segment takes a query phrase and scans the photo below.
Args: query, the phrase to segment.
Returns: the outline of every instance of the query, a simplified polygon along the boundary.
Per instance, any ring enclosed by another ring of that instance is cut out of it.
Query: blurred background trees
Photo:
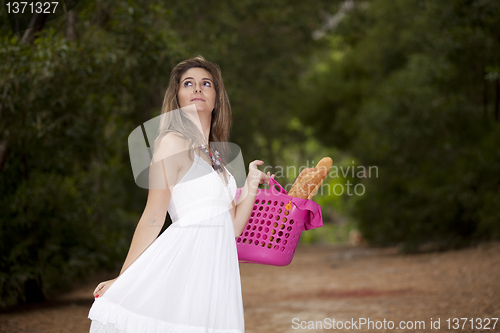
[[[231,141],[241,146],[246,163],[261,158],[277,175],[282,186],[293,183],[300,166],[313,165],[323,156],[332,156],[336,169],[376,166],[378,172],[363,176],[338,173],[326,179],[324,189],[314,199],[321,204],[326,226],[303,234],[303,241],[343,241],[351,228],[358,228],[372,245],[399,245],[410,252],[431,241],[440,249],[500,238],[499,218],[495,209],[500,203],[499,97],[500,63],[500,4],[493,0],[452,0],[444,2],[418,0],[324,1],[307,2],[221,1],[213,3],[134,0],[110,3],[95,0],[82,2],[66,15],[46,23],[30,42],[21,42],[22,34],[12,33],[2,6],[0,26],[0,251],[0,306],[48,298],[57,290],[101,269],[120,269],[148,193],[134,184],[128,154],[127,137],[135,127],[158,115],[171,70],[179,61],[199,54],[220,65],[233,110]],[[346,186],[346,182],[363,185],[364,195],[334,194],[334,185]]]
[[[453,247],[484,239],[498,238],[500,234],[499,214],[494,210],[500,203],[500,150],[496,147],[500,141],[499,123],[500,29],[497,23],[500,16],[500,4],[495,1],[472,1],[458,0],[439,2],[414,0],[397,2],[381,0],[356,4],[337,27],[326,35],[329,45],[307,79],[305,105],[309,105],[311,112],[301,114],[304,123],[313,126],[323,144],[351,152],[364,165],[378,165],[379,178],[365,178],[366,192],[352,211],[364,235],[374,244],[384,245],[402,243],[407,251],[415,250],[420,243],[432,242],[438,247]]]

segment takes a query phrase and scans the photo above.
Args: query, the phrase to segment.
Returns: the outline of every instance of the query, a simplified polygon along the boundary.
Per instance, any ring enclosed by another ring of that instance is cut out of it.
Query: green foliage
[[[358,162],[337,149],[323,146],[315,136],[311,128],[305,127],[298,118],[292,117],[288,123],[288,129],[302,139],[284,145],[280,139],[274,139],[271,146],[272,152],[275,157],[276,165],[266,165],[261,169],[265,172],[270,171],[275,174],[275,178],[288,192],[301,171],[306,168],[315,166],[321,158],[328,156],[333,159],[333,167],[316,194],[313,200],[321,206],[324,225],[323,227],[303,232],[300,239],[300,243],[347,243],[350,230],[356,228],[351,208],[360,197],[354,193],[354,186],[361,183],[357,175],[360,166]],[[266,145],[265,139],[258,137],[257,144]]]
[[[321,62],[312,69],[302,85],[311,98],[305,102],[314,105],[311,112],[302,115],[303,122],[315,128],[321,142],[348,150],[365,165],[379,166],[380,178],[365,179],[366,193],[357,203],[352,212],[359,221],[361,230],[373,244],[385,245],[401,243],[409,251],[428,241],[443,247],[460,246],[475,241],[499,238],[498,213],[493,209],[500,199],[500,169],[498,151],[494,144],[499,138],[498,107],[498,78],[495,70],[499,65],[500,44],[498,38],[498,22],[500,18],[500,5],[494,1],[455,1],[438,2],[417,0],[396,2],[383,0],[374,0],[355,7],[328,37],[329,49],[320,56]]]
[[[336,10],[340,1],[299,2],[250,0],[246,1],[185,2],[133,0],[124,2],[87,1],[78,3],[75,41],[65,37],[67,23],[64,16],[47,23],[32,45],[21,44],[4,19],[0,24],[0,147],[7,143],[8,153],[0,175],[0,306],[47,297],[58,289],[99,268],[119,269],[147,195],[133,183],[126,143],[128,134],[138,125],[158,115],[171,69],[179,61],[199,54],[220,65],[233,108],[233,127],[231,140],[241,146],[246,162],[259,158],[270,166],[299,167],[330,155],[336,167],[377,166],[378,177],[364,178],[347,174],[327,179],[324,190],[348,183],[363,184],[366,194],[355,196],[320,193],[314,198],[322,206],[327,226],[304,233],[304,241],[344,241],[355,221],[369,240],[376,244],[404,243],[409,248],[430,240],[451,244],[500,237],[497,212],[500,160],[496,146],[499,139],[495,101],[500,73],[498,32],[499,6],[494,0],[410,1],[373,0],[359,3],[321,40],[311,38],[313,30],[322,29],[323,13]],[[288,174],[279,180],[290,185],[298,174]]]
[[[349,239],[349,235],[351,231],[355,229],[355,225],[352,221],[348,221],[345,223],[339,224],[325,223],[322,227],[310,230],[304,231],[301,234],[299,242],[301,244],[344,244],[348,243]]]
[[[189,41],[189,53],[193,55],[200,54],[220,65],[230,99],[233,112],[233,127],[231,133],[231,141],[239,145],[244,153],[244,159],[247,164],[254,159],[260,159],[272,165],[277,165],[277,158],[272,149],[273,141],[277,140],[285,145],[296,141],[296,131],[292,133],[288,129],[288,124],[296,105],[299,91],[296,83],[301,72],[308,68],[307,57],[318,43],[310,37],[313,31],[321,27],[323,19],[322,13],[335,6],[336,2],[322,0],[312,3],[304,1],[291,3],[285,0],[271,1],[258,0],[238,1],[221,1],[201,3],[193,0],[187,0],[180,3],[171,3],[172,23],[182,40]]]
[[[0,307],[51,297],[56,289],[67,287],[98,269],[120,269],[139,217],[138,213],[144,206],[146,193],[135,186],[131,173],[126,141],[131,130],[151,116],[151,95],[164,86],[167,69],[182,52],[183,48],[172,29],[161,28],[168,11],[162,8],[137,1],[109,6],[90,1],[79,7],[78,39],[72,42],[64,37],[64,18],[51,21],[32,44],[22,44],[11,32],[0,39],[0,86],[1,102],[0,143],[8,145],[8,154],[0,176]],[[161,107],[161,94],[158,98],[157,110]]]
[[[24,182],[12,193],[3,195],[0,203],[3,208],[1,215],[1,262],[0,285],[2,306],[11,305],[17,302],[39,300],[50,296],[56,289],[71,286],[74,281],[98,269],[117,269],[116,263],[123,259],[123,252],[128,248],[128,241],[131,237],[130,228],[138,217],[125,211],[122,205],[124,194],[119,175],[123,170],[112,168],[100,169],[97,165],[87,172],[80,171],[71,176],[65,176],[59,173],[32,171],[29,181]]]
[[[1,161],[0,192],[0,306],[49,297],[57,288],[70,285],[79,278],[99,268],[119,268],[144,205],[146,192],[137,188],[133,182],[126,142],[128,134],[138,125],[158,115],[171,70],[179,61],[199,54],[220,65],[233,108],[233,141],[242,147],[247,162],[258,157],[275,166],[272,141],[293,142],[299,130],[290,133],[286,127],[294,105],[295,83],[301,68],[306,68],[305,57],[316,43],[310,33],[321,26],[321,11],[332,6],[329,0],[291,5],[286,1],[269,2],[260,0],[243,1],[194,2],[132,0],[123,2],[84,1],[77,5],[76,39],[66,38],[66,15],[49,22],[37,34],[33,44],[22,44],[19,37],[12,33],[6,20],[0,21],[0,96],[0,146],[7,144],[8,152],[5,164]],[[264,139],[262,147],[255,143],[259,137]]]

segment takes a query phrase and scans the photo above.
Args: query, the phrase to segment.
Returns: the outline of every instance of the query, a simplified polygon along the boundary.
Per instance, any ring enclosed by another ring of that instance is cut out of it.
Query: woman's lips
[[[199,100],[200,101],[206,101],[204,99],[198,98],[194,98],[196,99],[192,99],[191,101],[195,101]]]

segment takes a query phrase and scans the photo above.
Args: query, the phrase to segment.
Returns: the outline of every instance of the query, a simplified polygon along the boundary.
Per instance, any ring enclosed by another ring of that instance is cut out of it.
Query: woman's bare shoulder
[[[154,154],[158,156],[158,160],[176,155],[183,154],[187,153],[190,149],[190,141],[184,136],[179,133],[174,132],[170,132],[163,136],[160,142],[159,147],[156,154]]]
[[[190,140],[184,135],[178,132],[168,132],[162,139],[162,141],[165,141],[171,144],[182,146],[182,147],[189,146]]]

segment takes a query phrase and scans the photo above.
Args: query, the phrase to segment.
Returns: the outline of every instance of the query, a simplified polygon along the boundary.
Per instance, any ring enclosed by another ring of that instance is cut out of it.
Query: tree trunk
[[[5,139],[1,138],[0,141],[0,172],[2,171],[6,163],[8,152],[8,141]],[[4,105],[0,104],[0,115],[2,114],[2,110],[3,106]]]
[[[487,116],[488,98],[488,80],[484,79],[483,80],[483,117],[486,118]],[[483,79],[486,74],[486,73],[483,68]]]
[[[495,121],[498,122],[499,118],[499,113],[500,95],[500,78],[497,78],[497,80],[495,82],[496,97],[495,98]]]
[[[0,142],[0,171],[1,173],[6,163],[8,154],[8,141],[4,139],[1,139]]]
[[[40,31],[43,27],[47,19],[49,14],[47,13],[35,13],[32,18],[29,25],[31,28],[27,29],[24,34],[22,38],[21,43],[26,44],[30,44],[34,42],[36,32]]]
[[[73,9],[69,11],[65,14],[66,16],[66,36],[69,41],[73,41],[77,39],[77,35],[76,28],[77,17],[76,8],[73,8]]]

